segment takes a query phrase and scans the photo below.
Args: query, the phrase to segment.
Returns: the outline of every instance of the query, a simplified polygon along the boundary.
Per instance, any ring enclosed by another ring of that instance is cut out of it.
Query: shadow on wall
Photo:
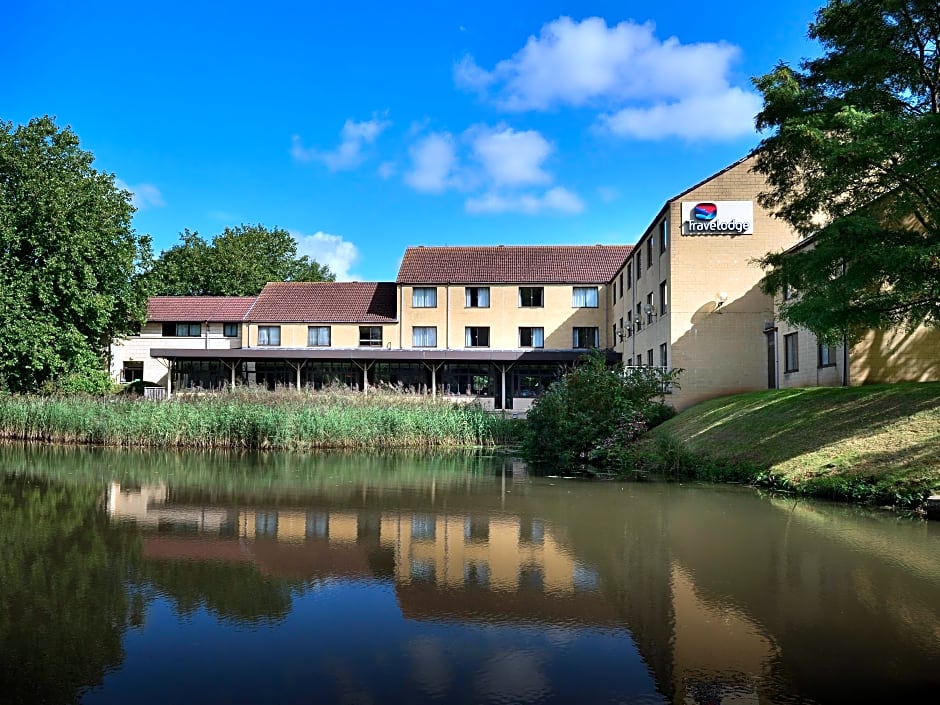
[[[850,377],[852,385],[883,383],[940,381],[940,329],[921,326],[913,330],[897,329],[873,330],[852,348]]]

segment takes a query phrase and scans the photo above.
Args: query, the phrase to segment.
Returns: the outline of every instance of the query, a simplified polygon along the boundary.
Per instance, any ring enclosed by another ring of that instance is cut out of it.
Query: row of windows
[[[797,332],[784,335],[784,371],[788,373],[799,371],[799,340]],[[831,345],[819,344],[817,347],[817,365],[819,368],[828,367],[832,367],[837,364],[836,353],[836,347]]]
[[[619,321],[619,338],[622,339],[642,330],[645,318],[646,324],[652,324],[658,316],[666,314],[668,310],[668,283],[664,281],[660,283],[659,298],[659,308],[657,313],[653,291],[647,294],[645,303],[636,303],[636,319],[633,311],[626,311],[626,327],[623,316]],[[618,338],[617,324],[613,324],[614,341]]]
[[[645,359],[643,353],[638,354],[635,358],[626,358],[625,362],[626,366],[654,366],[654,349],[648,349],[645,354]],[[664,368],[668,367],[668,347],[666,343],[662,343],[659,347],[659,366]]]
[[[646,269],[652,268],[654,259],[654,251],[653,236],[645,240],[645,247],[642,243],[638,248],[634,258],[627,262],[626,271],[626,289],[624,287],[625,281],[623,271],[613,283],[612,294],[612,300],[617,301],[618,285],[621,299],[626,295],[626,290],[632,287],[634,266],[635,262],[636,278],[637,282],[642,278],[644,253],[645,250]],[[664,254],[668,248],[669,228],[669,222],[667,218],[660,222],[658,242],[659,246],[659,255]]]
[[[359,326],[359,347],[381,347],[383,343],[381,326]],[[331,326],[308,326],[308,338],[307,345],[311,347],[327,347],[331,345]],[[258,326],[258,334],[257,345],[262,346],[281,346],[281,326]]]
[[[524,308],[539,308],[544,307],[544,287],[518,287],[518,306]],[[598,287],[573,287],[572,294],[572,306],[578,308],[598,308]],[[490,287],[465,287],[465,308],[490,308]],[[437,287],[414,287],[412,294],[412,308],[437,308]]]
[[[200,337],[202,334],[202,324],[197,322],[162,323],[162,336],[167,337]],[[236,322],[223,323],[223,335],[226,337],[238,337],[240,333],[240,324]]]

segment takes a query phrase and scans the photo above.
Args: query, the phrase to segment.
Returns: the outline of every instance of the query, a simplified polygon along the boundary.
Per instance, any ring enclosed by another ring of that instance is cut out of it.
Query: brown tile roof
[[[398,284],[517,284],[596,284],[610,281],[630,254],[632,247],[620,245],[587,245],[583,246],[491,246],[469,247],[411,247],[406,250],[397,279]]]
[[[157,322],[202,321],[225,322],[240,322],[257,298],[253,296],[235,297],[201,296],[157,296],[149,298],[147,320]]]
[[[245,317],[252,322],[271,323],[394,323],[397,319],[397,286],[391,282],[281,282],[267,284],[259,295],[255,304]]]

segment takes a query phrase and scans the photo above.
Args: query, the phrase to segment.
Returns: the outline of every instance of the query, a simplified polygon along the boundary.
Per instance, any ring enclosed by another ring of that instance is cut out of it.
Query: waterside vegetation
[[[0,395],[0,439],[54,443],[161,448],[223,448],[293,450],[370,448],[414,448],[490,446],[511,443],[516,427],[512,419],[489,413],[477,404],[460,404],[391,392],[366,395],[342,390],[311,392],[270,392],[265,389],[249,389],[220,394],[177,398],[168,402],[152,402],[124,397],[51,397]]]

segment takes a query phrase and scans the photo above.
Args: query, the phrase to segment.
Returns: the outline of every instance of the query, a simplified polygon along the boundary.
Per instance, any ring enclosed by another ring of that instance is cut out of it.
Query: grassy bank
[[[643,442],[641,454],[646,468],[669,474],[712,481],[740,481],[816,496],[905,507],[918,507],[929,493],[940,489],[940,382],[857,387],[778,390],[725,397],[699,404],[653,430]]]
[[[150,402],[128,398],[109,398],[0,396],[0,439],[98,445],[173,448],[232,448],[277,449],[462,447],[495,445],[510,442],[514,422],[489,413],[478,406],[436,401],[423,397],[387,393],[366,396],[349,392],[271,392],[249,391],[182,398],[167,402]]]

